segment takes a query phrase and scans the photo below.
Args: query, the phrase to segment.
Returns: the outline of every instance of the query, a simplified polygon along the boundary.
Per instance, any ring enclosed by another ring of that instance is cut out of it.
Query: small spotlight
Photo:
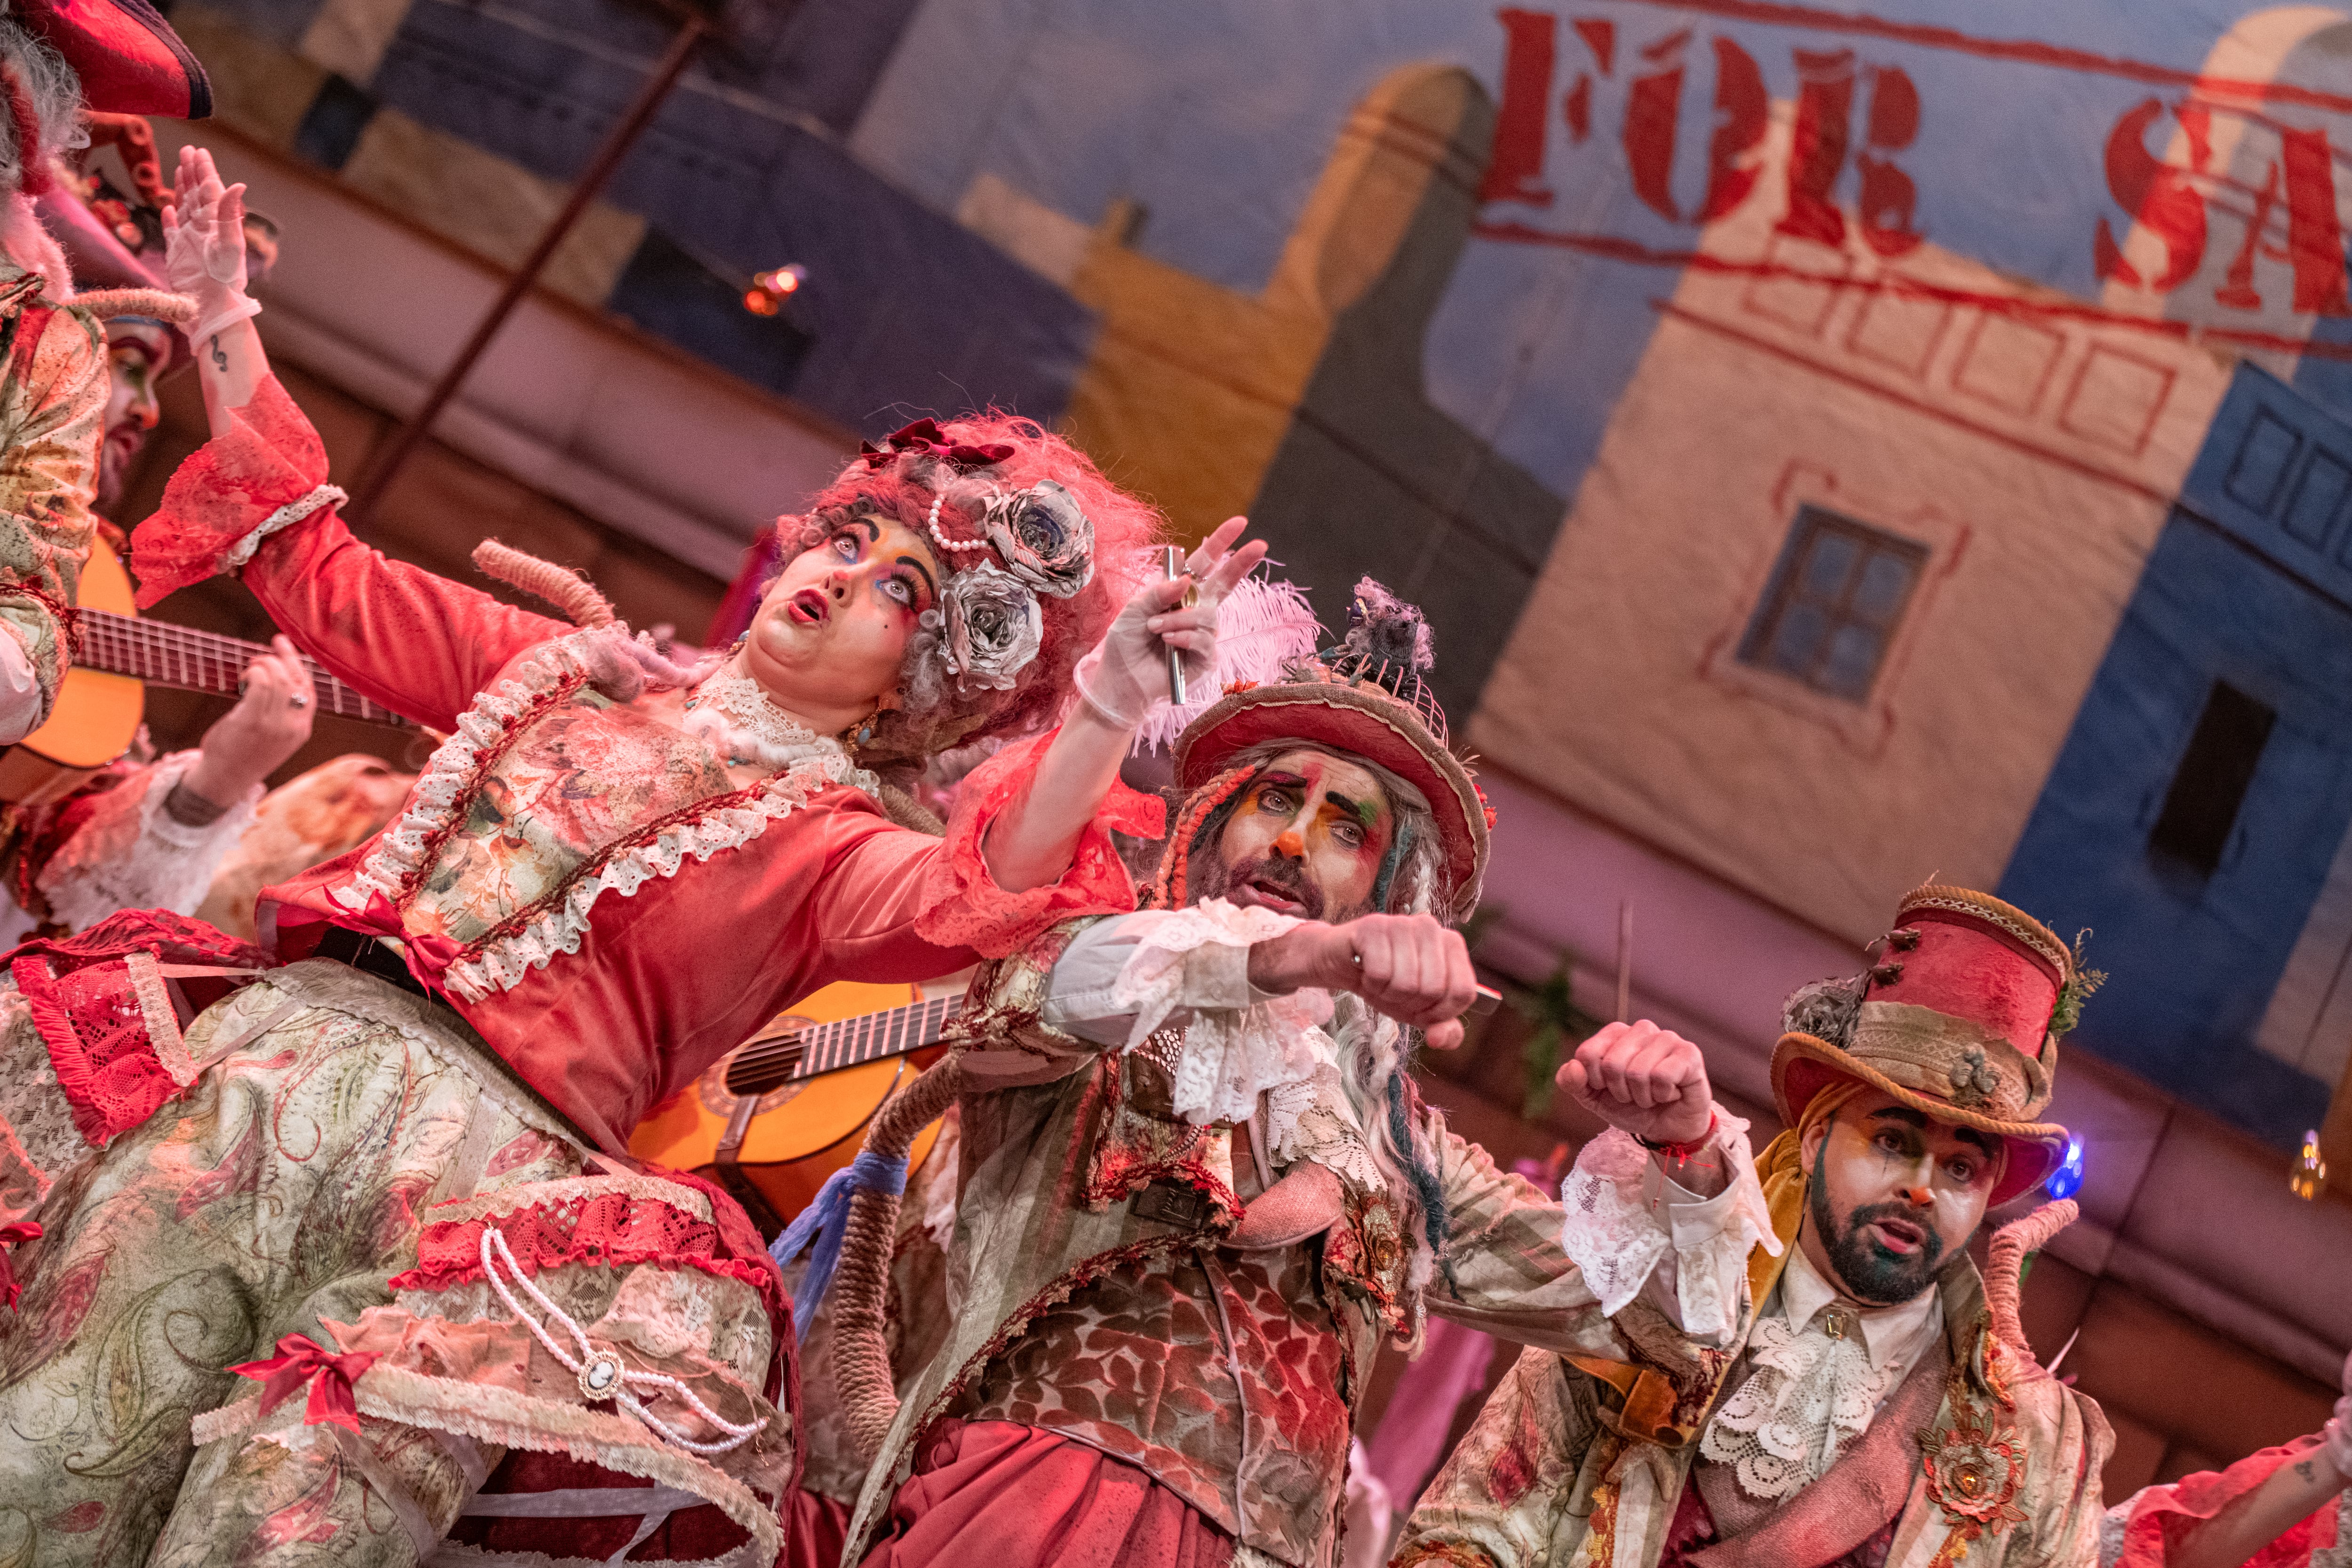
[[[772,317],[780,312],[782,306],[780,299],[762,289],[754,287],[743,295],[742,303],[745,310],[753,314],[764,317]]]
[[[803,265],[796,263],[753,274],[751,289],[743,296],[744,308],[752,314],[772,317],[777,315],[787,299],[801,289],[807,280],[807,270]]]
[[[2290,1191],[2297,1197],[2305,1201],[2315,1201],[2326,1192],[2327,1184],[2327,1167],[2320,1153],[2317,1131],[2308,1131],[2290,1175]]]
[[[2063,1155],[2058,1166],[2045,1181],[2045,1191],[2052,1201],[2063,1200],[2075,1194],[2082,1187],[2084,1176],[2084,1146],[2079,1134],[2070,1134]]]

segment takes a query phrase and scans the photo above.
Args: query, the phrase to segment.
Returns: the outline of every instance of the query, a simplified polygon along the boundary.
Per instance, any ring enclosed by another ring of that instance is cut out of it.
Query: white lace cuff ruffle
[[[142,779],[117,787],[97,802],[90,816],[40,871],[37,883],[53,919],[79,932],[125,909],[162,909],[191,916],[201,904],[223,859],[254,822],[263,791],[257,784],[211,824],[197,827],[177,822],[164,807],[167,797],[202,755],[193,750],[163,758]]]
[[[1664,1265],[1671,1269],[1674,1311],[1684,1332],[1705,1341],[1727,1334],[1735,1325],[1744,1290],[1748,1255],[1759,1244],[1776,1256],[1780,1252],[1746,1135],[1748,1123],[1717,1109],[1716,1140],[1730,1167],[1731,1180],[1723,1194],[1699,1200],[1669,1184],[1649,1152],[1622,1130],[1610,1129],[1585,1147],[1562,1188],[1562,1246],[1609,1316],[1623,1309]]]
[[[1255,1113],[1262,1091],[1311,1076],[1316,1067],[1318,1042],[1331,1050],[1320,1029],[1331,1017],[1330,997],[1319,989],[1304,991],[1235,1008],[1194,1005],[1174,1072],[1174,1110],[1197,1124],[1243,1121]],[[1188,994],[1186,961],[1193,952],[1216,948],[1242,951],[1284,933],[1300,921],[1258,907],[1239,907],[1223,900],[1213,900],[1156,918],[1143,933],[1110,986],[1110,1005],[1117,1013],[1134,1015],[1126,1048],[1139,1047],[1181,1005]]]

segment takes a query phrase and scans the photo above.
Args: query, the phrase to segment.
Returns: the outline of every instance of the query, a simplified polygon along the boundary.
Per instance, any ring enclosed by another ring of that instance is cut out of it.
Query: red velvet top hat
[[[86,106],[96,111],[157,115],[189,120],[207,118],[213,106],[208,79],[195,57],[148,0],[17,0],[12,15],[22,26],[57,49],[79,77]]]
[[[2041,923],[1996,898],[1967,889],[1928,884],[1904,898],[1878,963],[1868,973],[1850,1046],[1843,1048],[1802,1032],[1782,1036],[1770,1068],[1778,1110],[1788,1125],[1798,1126],[1812,1099],[1841,1079],[1863,1082],[1945,1122],[1972,1127],[2004,1138],[2010,1155],[1990,1200],[1997,1205],[2038,1185],[2064,1154],[2066,1129],[2034,1120],[2052,1099],[2058,1052],[2055,1029],[2078,987],[2074,954]]]
[[[1187,727],[1175,744],[1176,778],[1183,791],[1195,791],[1225,768],[1234,754],[1263,742],[1289,741],[1317,743],[1376,763],[1418,787],[1433,810],[1443,843],[1453,904],[1464,913],[1475,904],[1489,850],[1492,814],[1465,766],[1448,749],[1445,714],[1420,676],[1431,662],[1429,632],[1420,615],[1367,578],[1358,584],[1347,640],[1286,672],[1286,679],[1230,690]]]

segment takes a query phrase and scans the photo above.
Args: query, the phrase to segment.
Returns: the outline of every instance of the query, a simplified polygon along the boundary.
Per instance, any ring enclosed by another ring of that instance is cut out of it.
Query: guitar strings
[[[163,684],[220,695],[230,695],[253,656],[272,651],[264,646],[169,622],[157,622],[86,607],[83,612],[86,640],[92,648],[128,667],[122,671]],[[323,710],[346,717],[402,722],[399,716],[341,682],[307,656],[300,658]]]
[[[793,1079],[811,1077],[892,1053],[878,1047],[898,1022],[922,1014],[916,1034],[928,1037],[956,1011],[960,998],[942,997],[879,1014],[822,1024],[774,1040],[761,1042],[742,1049],[729,1064],[729,1073],[752,1074],[795,1057],[799,1058]],[[832,1059],[836,1047],[847,1043],[861,1024],[869,1029],[866,1044],[877,1048],[855,1059]],[[913,1049],[932,1042],[927,1037],[905,1049]]]

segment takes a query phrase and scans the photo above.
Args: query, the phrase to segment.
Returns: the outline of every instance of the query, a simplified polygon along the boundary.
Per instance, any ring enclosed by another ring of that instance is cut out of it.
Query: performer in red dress
[[[629,1161],[625,1140],[646,1106],[692,1079],[783,1005],[835,979],[921,980],[1013,951],[1066,916],[1130,907],[1133,892],[1107,829],[1157,832],[1157,805],[1115,788],[1133,720],[1167,688],[1167,648],[1208,659],[1218,598],[1262,553],[1231,521],[1192,557],[1198,581],[1148,582],[1141,551],[1158,519],[1036,425],[1003,416],[908,426],[819,495],[743,641],[710,666],[682,672],[620,627],[575,630],[376,554],[342,526],[318,437],[268,373],[242,288],[239,192],[184,153],[171,276],[200,306],[195,339],[215,438],[185,464],[133,542],[142,596],[233,570],[312,658],[383,704],[450,734],[387,832],[262,896],[259,952],[184,922],[121,916],[77,940],[22,949],[12,968],[47,1060],[92,1154],[58,1180],[16,1260],[25,1297],[0,1333],[0,1510],[43,1563],[394,1563],[434,1556],[445,1536],[494,1550],[769,1563],[797,1463],[788,1308],[759,1237],[713,1187]],[[943,839],[893,824],[885,774],[988,735],[1018,736],[969,780]],[[203,970],[267,970],[180,1032],[166,984]],[[1074,683],[1089,700],[1043,734]]]

